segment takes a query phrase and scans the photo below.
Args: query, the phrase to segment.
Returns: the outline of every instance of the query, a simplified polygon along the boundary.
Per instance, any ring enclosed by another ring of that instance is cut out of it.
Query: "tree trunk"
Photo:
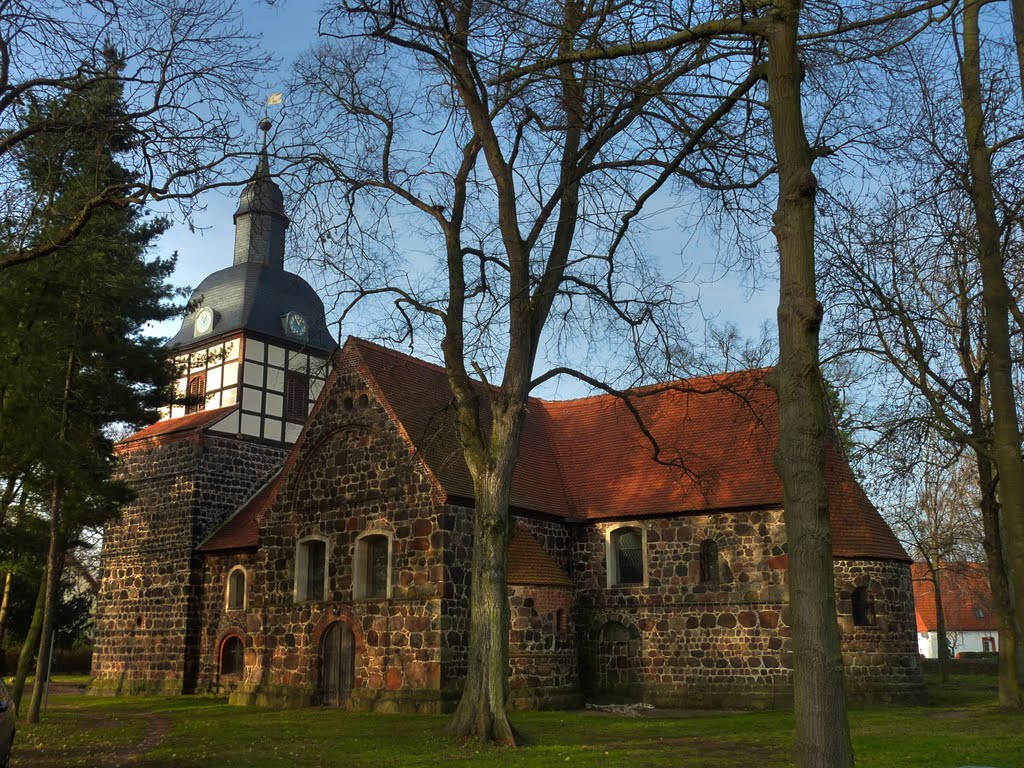
[[[42,626],[46,591],[47,579],[44,575],[41,580],[31,623],[19,656],[19,660],[12,695],[16,710],[20,710],[20,706],[32,659],[35,651],[38,647]]]
[[[507,716],[506,702],[508,690],[508,643],[510,620],[506,578],[507,549],[510,532],[508,509],[509,484],[492,473],[484,473],[475,481],[476,503],[474,512],[471,592],[470,643],[467,675],[461,699],[448,728],[450,735],[460,738],[476,737],[484,742],[491,741],[510,746],[515,744],[515,737]]]
[[[49,553],[47,561],[45,599],[32,697],[26,722],[33,723],[39,722],[44,690],[50,667],[51,637],[54,630],[54,620],[58,595],[62,557],[63,555],[60,528],[60,512],[63,493],[61,480],[55,478],[51,504]]]
[[[1024,463],[1021,456],[1020,437],[1012,371],[1012,355],[1008,320],[1011,298],[1003,270],[990,155],[992,150],[986,145],[981,78],[979,15],[982,0],[966,0],[963,11],[963,54],[961,68],[962,103],[970,183],[969,189],[976,220],[989,370],[988,374],[992,413],[992,449],[999,482],[1001,532],[1017,639],[1021,637],[1020,623],[1024,614]]]
[[[936,627],[938,647],[938,657],[942,683],[948,683],[950,672],[950,654],[942,601],[942,591],[940,581],[940,573],[941,563],[932,562],[929,558],[928,566],[934,594],[936,613]]]
[[[1010,0],[1014,36],[1022,95],[1024,95],[1024,0]]]
[[[988,577],[993,599],[993,607],[996,615],[998,634],[998,685],[1000,706],[1007,708],[1019,708],[1023,706],[1021,682],[1021,670],[1018,660],[1019,641],[1016,629],[1015,613],[1010,595],[999,522],[1000,512],[991,460],[980,451],[975,450],[980,491],[980,502],[984,531],[983,545],[988,567]]]
[[[814,249],[814,205],[817,183],[812,170],[812,155],[804,129],[800,97],[802,74],[796,39],[802,3],[798,0],[779,0],[768,36],[768,95],[779,178],[778,204],[773,218],[780,259],[779,362],[772,381],[779,397],[779,443],[773,459],[783,485],[784,515],[789,556],[790,622],[792,628],[794,705],[796,720],[796,757],[799,768],[846,768],[854,764],[848,726],[836,608],[830,524],[825,477],[824,447],[827,426],[819,362],[819,330],[823,310],[816,297]]]
[[[8,571],[5,578],[2,600],[0,603],[0,653],[2,653],[4,646],[3,642],[6,626],[5,627],[13,576],[13,572]]]

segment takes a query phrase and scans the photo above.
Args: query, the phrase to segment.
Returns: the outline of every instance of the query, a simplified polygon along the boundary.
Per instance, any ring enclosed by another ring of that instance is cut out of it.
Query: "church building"
[[[225,692],[233,702],[340,706],[373,711],[440,712],[454,708],[467,667],[473,486],[452,424],[452,398],[442,368],[355,337],[338,349],[327,327],[323,304],[305,280],[283,269],[287,213],[264,152],[234,216],[236,235],[233,264],[202,281],[169,351],[181,365],[180,389],[192,397],[117,446],[122,474],[138,493],[104,535],[91,687],[97,694]],[[509,544],[511,704],[518,707],[570,707],[588,698],[612,696],[676,707],[776,707],[791,703],[792,673],[787,562],[781,484],[772,466],[779,405],[761,369],[643,388],[629,395],[645,429],[620,398],[604,395],[567,401],[531,399],[511,496],[514,533]],[[916,639],[910,559],[860,487],[835,436],[827,437],[826,452],[838,610],[848,690],[859,698],[890,701],[920,699],[923,689]],[[656,462],[650,436],[661,448]]]

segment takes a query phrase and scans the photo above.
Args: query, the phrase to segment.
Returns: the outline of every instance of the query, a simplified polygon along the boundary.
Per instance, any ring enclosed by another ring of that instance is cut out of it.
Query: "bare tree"
[[[303,199],[325,261],[357,300],[387,299],[395,338],[413,345],[418,338],[438,338],[455,408],[458,434],[475,488],[468,675],[450,730],[453,735],[515,743],[506,712],[509,616],[505,576],[509,523],[509,492],[530,390],[553,374],[533,371],[545,348],[561,358],[570,346],[613,340],[636,360],[633,381],[665,371],[682,335],[673,321],[679,301],[643,258],[642,244],[631,238],[652,195],[678,178],[712,186],[725,177],[763,176],[771,164],[763,157],[731,158],[710,148],[736,145],[746,126],[756,131],[742,106],[764,73],[750,64],[746,42],[700,43],[631,61],[575,63],[531,72],[535,60],[635,34],[650,22],[649,7],[553,0],[512,5],[439,0],[406,3],[348,2],[338,6],[320,21],[325,41],[299,69],[304,143],[292,149],[304,157]],[[395,267],[394,249],[399,245],[443,256],[436,268]],[[741,53],[745,58],[734,81],[711,77]]]
[[[125,0],[82,3],[69,0],[0,0],[0,176],[5,190],[0,199],[0,220],[3,224],[0,271],[59,251],[76,238],[97,209],[175,200],[186,217],[195,204],[195,195],[203,189],[229,184],[240,155],[252,151],[249,140],[239,141],[239,108],[260,103],[254,92],[258,78],[268,70],[270,60],[244,32],[234,0]],[[126,109],[121,115],[104,117],[109,135],[131,128],[133,178],[99,189],[59,226],[53,226],[51,200],[33,193],[22,177],[19,155],[26,142],[41,134],[72,135],[86,127],[95,131],[98,116],[70,108],[50,112],[45,120],[29,119],[37,104],[74,101],[66,97],[103,78],[115,79],[124,91]],[[105,67],[111,52],[124,64],[120,68]]]

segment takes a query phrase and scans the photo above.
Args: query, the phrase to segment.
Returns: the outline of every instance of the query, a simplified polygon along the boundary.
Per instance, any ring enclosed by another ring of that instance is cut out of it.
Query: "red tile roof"
[[[600,519],[782,507],[782,488],[771,462],[777,438],[777,397],[765,381],[766,369],[689,380],[635,390],[629,396],[651,437],[647,437],[622,399],[612,394],[555,403],[531,398],[510,496],[512,507],[573,519]],[[452,421],[453,405],[445,369],[356,338],[350,338],[341,354],[338,370],[360,372],[393,416],[449,498],[472,500],[473,486]],[[826,443],[826,465],[833,530],[833,552],[838,557],[873,557],[909,561],[906,554],[861,488],[833,440]],[[239,513],[218,534],[223,545],[254,546],[259,520],[273,499],[247,503],[248,518]],[[483,423],[489,423],[488,388],[479,383]],[[302,444],[301,436],[287,462],[290,466]],[[658,462],[654,460],[652,438],[659,448]]]
[[[986,565],[974,563],[947,563],[939,570],[939,583],[947,631],[995,631],[997,627]],[[918,632],[937,631],[937,613],[934,588],[926,563],[913,563],[912,571]]]
[[[507,583],[513,585],[575,586],[573,582],[537,541],[529,530],[523,526],[518,526],[508,545],[507,564]]]
[[[264,514],[275,498],[285,472],[279,469],[270,479],[231,516],[214,531],[197,549],[201,552],[210,552],[254,548],[258,545],[259,535],[259,526]]]
[[[238,407],[237,404],[214,409],[204,410],[174,418],[160,420],[118,442],[118,447],[122,449],[130,449],[133,443],[151,438],[189,432],[199,431],[213,424]]]

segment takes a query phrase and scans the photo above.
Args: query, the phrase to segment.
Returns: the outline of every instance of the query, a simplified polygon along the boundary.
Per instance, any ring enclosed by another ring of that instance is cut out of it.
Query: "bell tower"
[[[187,693],[196,690],[203,574],[197,546],[278,471],[324,384],[329,361],[337,345],[328,330],[322,301],[306,280],[284,269],[285,235],[289,224],[282,192],[272,176],[266,137],[271,125],[266,118],[260,124],[263,140],[255,171],[242,190],[234,217],[235,243],[230,265],[208,275],[193,292],[180,328],[166,346],[179,367],[178,402],[167,407],[160,421],[119,442],[120,475],[137,494],[123,509],[121,517],[105,529],[96,616],[92,691],[100,693],[140,692]]]

